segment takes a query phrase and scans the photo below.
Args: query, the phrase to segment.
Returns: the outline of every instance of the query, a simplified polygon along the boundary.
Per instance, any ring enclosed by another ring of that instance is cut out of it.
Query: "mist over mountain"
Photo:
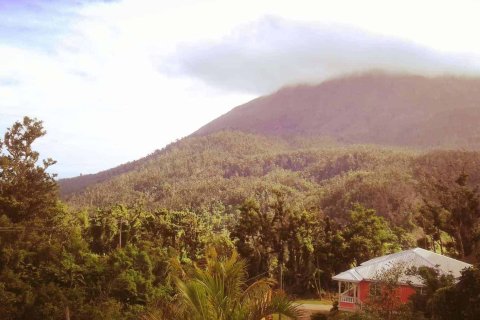
[[[258,98],[236,108],[201,128],[194,134],[203,135],[223,130],[233,130],[277,136],[326,136],[345,143],[364,143],[400,146],[461,148],[476,149],[480,147],[480,127],[477,125],[480,119],[480,79],[445,76],[431,78],[412,75],[393,75],[378,73],[371,73],[330,80],[317,85],[301,85],[284,88],[270,95]]]

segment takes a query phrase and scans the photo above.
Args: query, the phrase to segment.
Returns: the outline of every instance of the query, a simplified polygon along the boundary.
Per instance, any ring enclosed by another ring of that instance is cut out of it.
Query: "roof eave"
[[[360,282],[364,280],[357,280],[342,278],[332,277],[332,280],[336,281],[345,282],[359,283]]]

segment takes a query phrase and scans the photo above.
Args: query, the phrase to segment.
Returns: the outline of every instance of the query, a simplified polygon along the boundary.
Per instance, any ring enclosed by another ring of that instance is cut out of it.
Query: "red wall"
[[[369,295],[369,283],[365,281],[363,281],[359,283],[359,293],[360,293],[359,297],[360,301],[364,302],[365,301],[368,299]]]
[[[399,299],[398,301],[402,303],[407,303],[411,295],[415,293],[415,289],[407,285],[399,285],[396,291],[396,295]],[[362,303],[368,301],[370,294],[370,287],[371,283],[366,281],[360,282],[357,291],[359,288],[359,298]],[[352,303],[340,302],[339,307],[343,310],[356,310],[357,306]]]
[[[399,285],[398,289],[397,290],[397,294],[400,299],[401,302],[404,303],[408,302],[410,296],[414,294],[415,293],[415,289],[410,286],[406,285]],[[370,282],[363,281],[359,283],[360,291],[360,299],[363,303],[364,302],[369,299],[368,298],[369,296]]]

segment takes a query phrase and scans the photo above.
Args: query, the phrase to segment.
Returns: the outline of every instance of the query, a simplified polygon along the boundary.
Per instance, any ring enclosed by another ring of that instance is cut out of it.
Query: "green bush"
[[[310,318],[312,320],[326,320],[328,319],[327,315],[326,315],[322,313],[318,312],[313,314],[312,314]]]

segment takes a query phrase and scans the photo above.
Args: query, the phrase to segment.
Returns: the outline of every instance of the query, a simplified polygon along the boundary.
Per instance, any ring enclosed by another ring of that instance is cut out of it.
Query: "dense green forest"
[[[27,118],[8,129],[0,143],[0,319],[259,319],[275,312],[295,318],[297,311],[287,297],[321,296],[332,288],[331,276],[367,259],[405,248],[419,246],[475,263],[480,259],[480,214],[478,185],[480,181],[480,153],[467,151],[424,151],[382,147],[337,145],[313,138],[275,138],[235,132],[221,132],[206,136],[185,138],[146,158],[129,165],[101,183],[92,185],[81,191],[66,193],[63,200],[59,199],[56,178],[50,173],[55,162],[50,159],[40,161],[39,154],[32,149],[32,143],[45,134],[41,122]],[[479,289],[479,276],[474,269],[457,285],[445,281],[444,285],[437,285],[417,308],[427,317],[432,317],[431,304],[453,296],[461,304],[465,295]],[[436,275],[427,275],[437,283],[443,281]],[[70,190],[75,190],[74,180],[70,180]]]
[[[185,210],[208,216],[217,211],[222,216],[239,217],[246,202],[272,206],[275,201],[281,201],[293,211],[307,211],[319,221],[329,220],[342,226],[349,221],[351,211],[358,205],[373,210],[393,228],[404,233],[402,240],[414,244],[418,242],[424,247],[432,249],[437,248],[453,255],[458,254],[454,240],[444,232],[441,238],[433,235],[425,217],[440,214],[443,224],[448,218],[440,208],[449,207],[445,193],[476,192],[476,187],[480,182],[480,153],[474,151],[446,150],[428,151],[368,145],[340,145],[318,139],[297,137],[286,139],[225,131],[206,136],[185,138],[133,164],[124,173],[115,175],[103,183],[93,184],[77,192],[65,193],[65,199],[73,208],[91,210],[111,207],[114,203],[132,207],[139,206],[152,211],[163,209],[181,211]],[[65,189],[76,190],[79,177],[61,181],[60,186]],[[472,262],[476,259],[470,252],[466,255]]]

